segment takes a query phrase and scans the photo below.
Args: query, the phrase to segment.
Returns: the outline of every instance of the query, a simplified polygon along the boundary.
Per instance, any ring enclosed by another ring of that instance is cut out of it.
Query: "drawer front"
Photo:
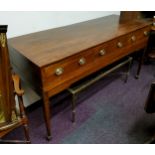
[[[149,27],[148,27],[141,29],[126,35],[120,37],[102,44],[88,50],[81,52],[78,54],[65,59],[50,66],[44,68],[43,71],[43,83],[45,90],[46,91],[47,91],[58,86],[61,88],[60,85],[65,83],[71,84],[84,77],[98,70],[103,67],[112,63],[126,56],[134,51],[139,49],[145,47],[146,44],[148,39],[148,34],[144,34],[149,32]]]
[[[74,74],[72,73],[78,69],[83,69],[83,68],[88,66],[91,62],[92,64],[93,58],[93,54],[91,50],[90,51],[82,53],[76,56],[68,58],[64,60],[50,66],[45,68],[44,71],[45,78],[47,79],[52,76],[57,79],[61,78],[69,74]]]

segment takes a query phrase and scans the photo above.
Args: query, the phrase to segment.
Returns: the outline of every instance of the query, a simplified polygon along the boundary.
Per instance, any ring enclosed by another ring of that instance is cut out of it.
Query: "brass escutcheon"
[[[55,74],[58,76],[62,75],[64,71],[64,70],[61,66],[59,69],[58,67],[55,71]]]
[[[122,48],[123,47],[123,43],[122,42],[118,42],[117,45],[118,48]]]
[[[149,35],[149,32],[148,31],[144,31],[144,35],[147,36]]]
[[[80,58],[79,61],[79,65],[81,65],[81,66],[85,64],[86,63],[86,59],[84,58]]]
[[[134,43],[136,41],[136,37],[133,35],[131,38],[131,39]]]
[[[99,55],[102,56],[106,54],[106,51],[103,49],[99,51]]]

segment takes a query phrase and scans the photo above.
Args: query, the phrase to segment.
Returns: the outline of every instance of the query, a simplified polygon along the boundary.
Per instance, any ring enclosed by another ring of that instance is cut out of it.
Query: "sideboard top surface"
[[[73,55],[79,52],[95,46],[120,36],[131,32],[149,25],[149,22],[143,21],[145,20],[140,20],[130,21],[124,24],[119,24],[119,16],[117,15],[112,15],[108,16],[83,22],[71,25],[58,28],[51,29],[34,33],[13,38],[12,38],[8,40],[9,46],[13,48],[27,58],[36,65],[40,67],[42,67],[53,63],[61,60],[65,58]]]

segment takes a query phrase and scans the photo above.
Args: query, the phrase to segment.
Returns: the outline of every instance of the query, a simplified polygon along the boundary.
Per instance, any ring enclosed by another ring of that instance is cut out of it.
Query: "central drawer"
[[[55,87],[59,86],[63,83],[67,82],[71,84],[76,81],[81,79],[83,77],[89,75],[94,72],[128,55],[133,52],[137,49],[143,48],[143,44],[145,46],[146,43],[148,39],[149,26],[141,29],[125,35],[104,43],[97,46],[78,53],[78,54],[72,56],[43,68],[43,85],[45,89],[47,91]]]

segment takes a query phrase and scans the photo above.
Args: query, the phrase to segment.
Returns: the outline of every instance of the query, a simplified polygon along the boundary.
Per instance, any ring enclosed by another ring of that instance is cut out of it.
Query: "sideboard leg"
[[[47,132],[47,140],[51,140],[52,136],[51,135],[51,129],[50,116],[51,112],[50,114],[50,108],[49,104],[50,106],[48,94],[47,93],[43,93],[43,98],[44,112],[45,123]]]
[[[135,78],[138,79],[139,79],[139,77],[141,69],[143,62],[145,54],[146,48],[147,47],[145,47],[142,53],[141,53],[139,62],[137,72]]]

